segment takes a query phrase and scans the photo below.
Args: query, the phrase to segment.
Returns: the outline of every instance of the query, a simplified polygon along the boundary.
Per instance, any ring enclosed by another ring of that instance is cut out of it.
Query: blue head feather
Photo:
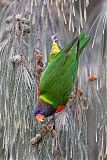
[[[46,116],[44,117],[48,117],[53,115],[56,111],[52,105],[48,105],[44,106],[42,110],[41,110],[39,114],[44,115]]]
[[[34,106],[33,112],[34,116],[39,115],[37,114],[45,115],[45,117],[48,117],[53,115],[56,111],[52,105],[42,104],[44,105],[39,105],[35,107]]]
[[[40,111],[39,106],[35,106],[37,107],[34,107],[32,113],[33,111],[34,116],[35,116],[40,113]]]

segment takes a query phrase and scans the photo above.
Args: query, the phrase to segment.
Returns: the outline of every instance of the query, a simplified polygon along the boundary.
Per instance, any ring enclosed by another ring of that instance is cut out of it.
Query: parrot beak
[[[39,113],[36,117],[37,120],[42,122],[43,121],[44,121],[45,116],[40,114]]]

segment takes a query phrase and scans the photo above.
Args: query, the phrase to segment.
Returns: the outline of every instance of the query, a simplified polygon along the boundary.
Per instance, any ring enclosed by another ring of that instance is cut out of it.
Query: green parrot
[[[82,32],[79,37],[75,38],[73,41],[68,44],[56,55],[51,63],[49,63],[42,75],[40,79],[40,93],[38,106],[36,106],[34,110],[34,114],[38,120],[42,121],[45,117],[48,117],[54,114],[55,113],[63,110],[68,101],[72,91],[73,91],[74,86],[77,79],[77,75],[79,63],[79,57],[83,50],[86,46],[90,40],[90,37],[85,35],[85,34],[86,33]]]

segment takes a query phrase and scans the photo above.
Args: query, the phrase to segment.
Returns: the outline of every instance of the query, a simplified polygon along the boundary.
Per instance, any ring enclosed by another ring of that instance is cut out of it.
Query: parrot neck
[[[40,99],[41,99],[45,102],[52,105],[54,104],[48,99],[42,95],[40,95]]]

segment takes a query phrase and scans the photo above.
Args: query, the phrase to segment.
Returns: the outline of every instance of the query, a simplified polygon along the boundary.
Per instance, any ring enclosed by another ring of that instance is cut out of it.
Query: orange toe
[[[81,96],[83,95],[83,93],[82,89],[78,87],[77,92],[78,95]]]
[[[94,75],[89,75],[88,79],[89,81],[93,81],[97,79],[98,78]]]

